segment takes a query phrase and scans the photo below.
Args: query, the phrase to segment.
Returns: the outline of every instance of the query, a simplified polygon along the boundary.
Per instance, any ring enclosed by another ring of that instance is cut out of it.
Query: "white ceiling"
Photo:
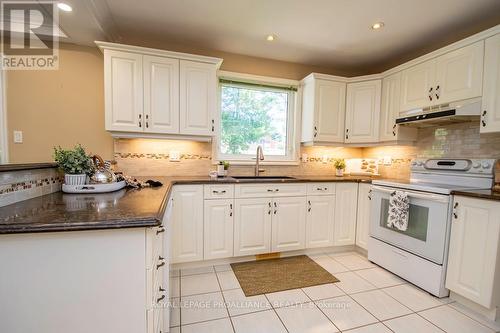
[[[500,0],[142,0],[67,0],[74,8],[73,13],[61,13],[60,20],[63,29],[75,43],[90,43],[94,40],[103,38],[113,41],[135,39],[188,45],[207,50],[215,50],[313,65],[366,70],[392,65],[411,56],[424,53],[484,28],[500,23]],[[374,32],[370,26],[377,21],[385,21],[385,28]],[[277,34],[277,40],[271,43],[264,39],[269,34]]]

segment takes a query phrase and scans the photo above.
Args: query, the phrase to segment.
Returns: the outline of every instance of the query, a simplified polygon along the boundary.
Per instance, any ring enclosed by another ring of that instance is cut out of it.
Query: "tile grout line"
[[[288,329],[281,318],[278,314],[276,310],[271,302],[265,293],[263,294],[266,299],[269,303],[271,307],[271,308],[281,323],[285,329],[287,333],[289,333],[289,331]]]
[[[491,328],[480,322],[471,316],[457,308],[448,305],[455,303],[461,304],[453,300],[453,302],[447,303],[445,305],[449,306],[449,307],[458,312],[475,321],[493,331],[495,330]]]
[[[301,287],[300,289],[311,301],[318,310],[326,317],[328,321],[330,321],[339,332],[341,332],[341,330],[335,324],[323,311],[315,302]]]
[[[236,333],[236,331],[234,327],[234,324],[230,315],[228,305],[226,302],[226,301],[219,278],[217,272],[215,272],[216,277],[219,285],[220,290],[224,303],[226,306],[226,310],[228,317],[230,321],[233,332],[234,333]],[[215,270],[215,266],[213,266],[214,272]]]

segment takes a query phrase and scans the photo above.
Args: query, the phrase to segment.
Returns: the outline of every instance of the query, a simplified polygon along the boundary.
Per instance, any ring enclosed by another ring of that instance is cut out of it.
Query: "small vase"
[[[336,169],[336,173],[335,175],[339,177],[342,177],[343,175],[343,169]]]
[[[87,176],[86,174],[65,174],[65,184],[68,185],[85,185]]]

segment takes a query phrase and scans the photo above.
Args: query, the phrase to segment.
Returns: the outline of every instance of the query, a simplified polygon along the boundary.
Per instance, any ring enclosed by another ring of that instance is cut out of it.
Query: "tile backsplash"
[[[60,191],[64,177],[54,168],[47,169],[38,169],[22,171],[0,172],[0,207],[12,204],[17,202]]]
[[[407,179],[410,175],[410,163],[413,158],[442,158],[446,157],[483,158],[495,158],[500,159],[500,133],[484,135],[479,135],[479,124],[471,122],[444,126],[420,129],[417,142],[412,146],[385,146],[364,148],[330,147],[301,147],[301,159],[299,165],[277,166],[264,166],[267,175],[334,175],[333,158],[373,158],[379,160],[379,172],[383,178],[394,178]],[[206,176],[209,171],[215,168],[213,161],[212,143],[174,140],[123,139],[114,139],[114,157],[117,163],[116,168],[129,175],[138,176]],[[232,165],[230,169],[229,175],[249,175],[253,173],[253,167]],[[179,152],[180,162],[170,162],[170,153]],[[386,161],[391,161],[390,165],[383,165],[384,157]],[[303,159],[305,153],[307,158]]]

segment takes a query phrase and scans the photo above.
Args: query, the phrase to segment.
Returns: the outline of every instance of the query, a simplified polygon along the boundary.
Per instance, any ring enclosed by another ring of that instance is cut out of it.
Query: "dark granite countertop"
[[[491,190],[463,190],[461,191],[453,191],[452,194],[455,195],[465,196],[475,198],[500,201],[500,194],[499,192],[495,192]]]
[[[297,178],[281,180],[237,180],[233,178],[221,178],[213,180],[208,177],[149,177],[161,181],[164,185],[158,188],[126,189],[115,192],[99,194],[66,194],[62,192],[53,193],[2,207],[0,207],[0,234],[15,233],[64,231],[140,227],[159,226],[161,222],[165,207],[173,185],[178,184],[257,183],[286,183],[309,182],[371,182],[371,177],[355,177],[347,176],[343,177],[327,176],[316,177],[302,176],[297,176]]]

